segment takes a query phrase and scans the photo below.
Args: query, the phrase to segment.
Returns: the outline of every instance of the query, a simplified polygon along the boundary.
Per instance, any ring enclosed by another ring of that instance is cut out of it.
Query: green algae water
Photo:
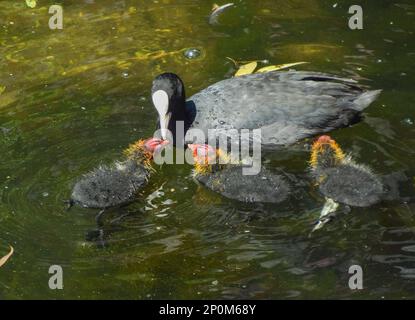
[[[367,164],[380,176],[405,171],[413,184],[415,148],[415,41],[415,4],[411,0],[366,1],[362,3],[364,18],[363,30],[350,30],[348,25],[350,1],[328,0],[239,0],[219,17],[219,24],[211,25],[208,20],[214,1],[178,0],[141,1],[129,0],[38,1],[33,9],[23,0],[1,0],[0,8],[0,257],[6,255],[10,244],[16,251],[0,269],[0,299],[384,299],[415,299],[415,205],[401,201],[386,202],[369,208],[347,208],[321,230],[308,237],[325,201],[306,177],[311,140],[303,141],[291,149],[272,152],[264,156],[263,166],[296,176],[298,195],[281,205],[247,205],[228,200],[197,185],[191,177],[191,165],[159,166],[142,195],[135,203],[105,215],[104,226],[107,247],[103,248],[88,240],[88,234],[96,229],[95,210],[76,208],[66,211],[64,203],[78,177],[96,166],[118,160],[129,143],[153,135],[157,117],[150,98],[151,80],[161,72],[175,72],[183,78],[189,96],[213,83],[232,76],[236,70],[227,56],[239,61],[266,60],[273,64],[308,61],[296,69],[326,72],[352,78],[373,89],[383,89],[381,96],[365,112],[365,120],[352,127],[331,132],[332,137],[359,162]],[[63,30],[49,29],[49,6],[59,3],[63,8]],[[351,265],[362,266],[364,290],[350,290],[348,269]],[[62,266],[64,290],[51,290],[48,284],[52,264]],[[201,52],[190,59],[184,53],[190,48]]]

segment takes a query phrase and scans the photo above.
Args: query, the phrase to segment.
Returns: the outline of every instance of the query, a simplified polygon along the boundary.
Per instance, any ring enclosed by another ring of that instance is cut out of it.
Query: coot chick
[[[70,204],[90,208],[106,209],[123,205],[133,201],[140,189],[147,184],[148,178],[153,169],[151,163],[154,154],[169,142],[158,139],[152,138],[145,141],[141,140],[131,145],[125,151],[126,160],[120,162],[118,161],[109,166],[101,166],[86,174],[74,185],[71,197]]]
[[[167,139],[167,129],[172,133],[174,144],[180,146],[184,143],[206,144],[209,129],[215,129],[217,139],[233,136],[230,130],[236,130],[240,133],[240,129],[261,129],[261,147],[271,148],[290,145],[304,138],[354,124],[361,120],[361,112],[377,98],[382,90],[367,91],[360,87],[356,81],[318,72],[294,71],[271,71],[273,72],[251,74],[219,81],[192,96],[186,101],[185,88],[183,82],[176,74],[170,73],[161,74],[154,79],[152,87],[152,101],[159,114],[159,125],[163,139]],[[205,139],[198,138],[186,133],[192,127],[204,131]],[[176,131],[180,133],[179,122],[183,123],[185,136],[179,135],[176,139]],[[252,135],[248,140],[253,140]]]
[[[229,156],[221,150],[217,149],[205,144],[189,144],[188,147],[193,152],[194,166],[193,174],[195,179],[203,185],[227,198],[247,203],[254,203],[258,202],[269,203],[280,203],[287,199],[290,193],[290,188],[287,182],[282,176],[272,173],[263,167],[258,175],[243,175],[241,164],[231,164]]]
[[[311,155],[310,166],[312,175],[318,186],[319,190],[326,198],[326,202],[321,212],[320,217],[313,230],[314,231],[319,229],[330,220],[332,215],[337,211],[339,204],[343,204],[355,207],[368,207],[382,201],[385,197],[385,187],[380,178],[373,173],[371,169],[366,166],[354,162],[351,156],[346,156],[336,141],[326,135],[321,137],[313,143]]]
[[[312,174],[318,185],[320,192],[325,196],[337,202],[356,207],[367,207],[375,204],[381,201],[384,196],[384,187],[381,179],[374,174],[371,169],[366,166],[354,162],[351,156],[346,156],[335,140],[332,139],[328,136],[322,136],[312,145],[312,150],[310,164]]]

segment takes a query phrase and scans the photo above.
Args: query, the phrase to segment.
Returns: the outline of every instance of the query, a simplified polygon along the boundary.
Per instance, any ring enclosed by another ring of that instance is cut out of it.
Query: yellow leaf
[[[252,62],[241,66],[239,69],[235,74],[236,77],[244,75],[251,74],[253,73],[257,66],[257,62]]]
[[[10,246],[10,252],[5,256],[0,259],[0,267],[2,267],[8,260],[13,254],[14,252],[14,250],[12,246]]]
[[[234,3],[227,3],[227,4],[220,6],[216,4],[213,5],[212,11],[209,17],[209,23],[212,25],[218,24],[218,16],[222,13],[229,8],[234,6]]]
[[[6,87],[5,86],[1,86],[0,84],[0,95],[5,91]]]
[[[276,65],[272,65],[270,66],[264,67],[258,70],[257,73],[262,73],[274,71],[285,69],[291,67],[298,65],[305,64],[309,62],[295,62],[297,63],[292,63]]]
[[[26,0],[26,2],[27,6],[31,8],[35,8],[37,4],[37,0]]]

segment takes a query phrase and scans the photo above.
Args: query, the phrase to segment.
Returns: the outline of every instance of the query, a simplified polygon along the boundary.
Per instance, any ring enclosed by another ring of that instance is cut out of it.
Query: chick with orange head
[[[368,207],[381,201],[384,195],[384,186],[380,179],[372,171],[369,167],[354,162],[350,155],[346,155],[334,139],[326,135],[320,137],[314,142],[311,153],[310,166],[311,172],[321,193],[328,198],[332,199],[337,202],[356,207]]]
[[[192,152],[194,163],[194,167],[193,174],[195,179],[204,186],[213,191],[227,198],[238,201],[248,203],[280,203],[287,199],[290,193],[290,189],[289,185],[284,177],[273,173],[263,167],[257,175],[243,175],[242,164],[231,160],[231,157],[220,149],[216,149],[209,145],[203,144],[191,144],[187,146]]]
[[[319,218],[313,230],[313,232],[323,227],[333,216],[336,212],[340,204],[344,204],[357,207],[368,207],[381,201],[384,196],[384,187],[381,181],[368,167],[358,164],[352,160],[351,156],[346,155],[334,139],[326,135],[318,138],[312,145],[311,157],[309,162],[312,175],[319,189],[320,193],[326,197],[326,201]]]
[[[105,209],[124,205],[134,200],[138,193],[147,183],[150,174],[153,170],[151,163],[154,154],[162,149],[168,142],[160,139],[152,138],[145,140],[140,140],[130,146],[124,151],[125,159],[122,161],[117,161],[111,165],[103,165],[86,174],[74,185],[71,196],[70,205],[78,205],[83,207]]]

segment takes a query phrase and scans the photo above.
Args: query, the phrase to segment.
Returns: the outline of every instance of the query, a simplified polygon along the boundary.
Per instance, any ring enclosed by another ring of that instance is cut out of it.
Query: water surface
[[[105,220],[107,247],[103,249],[86,240],[86,234],[96,228],[94,217],[97,211],[78,208],[65,212],[63,204],[78,176],[102,163],[109,163],[120,157],[123,149],[137,139],[151,136],[155,127],[156,114],[148,97],[152,78],[163,71],[177,72],[184,80],[189,95],[235,73],[234,67],[226,57],[242,60],[268,60],[273,64],[308,61],[301,69],[328,72],[354,78],[369,87],[384,89],[380,98],[367,109],[365,121],[353,127],[332,132],[332,136],[359,161],[371,166],[380,176],[402,171],[414,175],[415,119],[414,66],[415,58],[414,31],[415,6],[410,0],[366,1],[364,5],[364,31],[351,31],[347,25],[349,1],[301,0],[235,1],[236,7],[227,10],[216,27],[206,22],[214,1],[132,0],[64,1],[64,30],[48,29],[48,7],[57,2],[39,0],[36,8],[29,9],[23,0],[2,0],[0,4],[0,85],[4,90],[0,95],[0,257],[7,253],[10,244],[16,252],[0,271],[0,299],[77,299],[254,298],[343,298],[348,299],[415,298],[415,205],[396,201],[383,203],[368,209],[353,208],[309,238],[309,233],[325,201],[305,178],[310,141],[302,141],[292,150],[274,152],[265,156],[263,164],[272,170],[281,170],[303,181],[294,187],[299,191],[283,205],[245,205],[227,200],[200,187],[192,180],[190,165],[162,166],[152,178],[141,199],[120,211],[130,214],[115,225],[109,222],[121,212],[110,213]],[[348,267],[355,263],[364,269],[364,291],[352,292],[348,286]],[[51,291],[48,286],[49,265],[60,264],[64,271],[64,290]],[[198,48],[202,54],[198,59],[189,60],[182,53],[189,48]]]

